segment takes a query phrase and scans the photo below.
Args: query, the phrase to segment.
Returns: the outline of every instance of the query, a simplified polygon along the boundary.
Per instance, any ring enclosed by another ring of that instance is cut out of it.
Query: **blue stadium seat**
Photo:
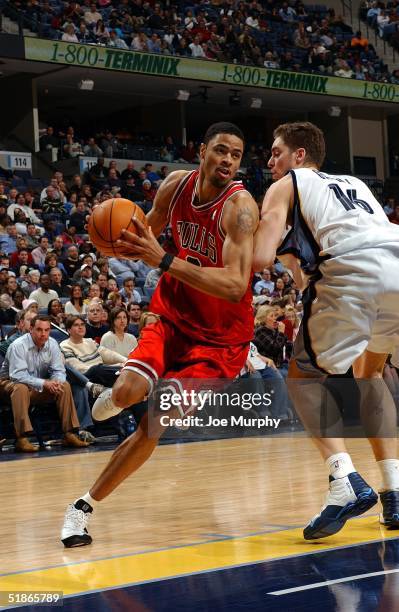
[[[50,336],[56,340],[57,342],[61,342],[69,337],[69,335],[67,332],[63,332],[59,330],[55,329],[51,329],[50,334]]]
[[[15,329],[15,325],[2,325],[1,328],[1,335],[3,339],[6,339],[8,335],[11,331]]]
[[[43,188],[43,184],[41,180],[40,179],[36,179],[32,178],[27,180],[27,187],[33,190],[40,190],[40,192]]]
[[[14,170],[14,175],[19,178],[23,179],[25,183],[29,178],[30,180],[32,177],[31,171],[27,170]]]
[[[11,187],[13,187],[19,190],[22,186],[22,188],[26,188],[26,186],[25,182],[22,178],[18,177],[14,178],[13,178],[11,182]]]

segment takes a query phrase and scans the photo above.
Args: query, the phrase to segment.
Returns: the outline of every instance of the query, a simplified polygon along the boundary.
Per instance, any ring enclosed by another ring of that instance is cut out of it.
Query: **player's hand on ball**
[[[136,227],[137,233],[133,233],[127,230],[122,230],[122,238],[117,241],[118,247],[122,247],[130,257],[135,256],[143,261],[148,265],[152,267],[158,267],[165,253],[155,237],[152,231],[151,227],[147,227],[140,221],[137,218],[133,217],[133,221]]]

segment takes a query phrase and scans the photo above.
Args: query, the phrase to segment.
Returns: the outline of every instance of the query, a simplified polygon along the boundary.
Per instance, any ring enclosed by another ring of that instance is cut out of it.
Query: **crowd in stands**
[[[369,27],[373,28],[377,32],[379,37],[391,44],[397,50],[399,50],[399,4],[398,0],[383,2],[375,0],[363,0],[360,6],[359,13],[360,18],[367,23]],[[390,82],[394,84],[399,84],[399,69],[396,69],[391,76]]]
[[[139,159],[145,150],[150,159],[157,159],[161,162],[171,163],[198,164],[200,144],[191,139],[185,144],[178,142],[169,134],[162,139],[143,134],[134,135],[125,131],[114,133],[108,129],[96,132],[95,136],[78,134],[73,126],[68,126],[65,130],[48,126],[43,132],[39,140],[41,151],[56,148],[60,158],[76,157],[70,155],[67,140],[68,136],[74,143],[75,149],[80,151],[76,156],[85,155],[97,158],[97,163],[93,165],[83,179],[78,173],[73,177],[69,201],[73,203],[82,187],[90,199],[93,193],[101,187],[107,186],[112,190],[120,189],[121,196],[134,201],[151,202],[157,186],[166,176],[171,169],[166,165],[161,165],[155,172],[151,163],[147,163],[140,169],[135,168],[134,162],[130,161],[120,173],[114,160],[106,167],[104,158],[124,158],[129,151]],[[240,177],[254,196],[257,198],[263,195],[267,186],[264,175],[271,152],[263,145],[249,144],[244,153],[242,164],[246,169],[246,173]],[[74,217],[72,225],[76,225],[79,234],[84,224],[83,211],[82,215]],[[24,209],[33,222],[32,213]],[[50,185],[50,196],[52,190]]]
[[[126,168],[119,174],[113,163],[107,168],[101,156],[97,164],[82,176],[76,174],[68,181],[58,170],[47,183],[35,191],[26,187],[15,187],[12,176],[0,181],[0,324],[3,339],[0,343],[0,363],[4,361],[0,375],[0,392],[9,396],[12,406],[19,450],[28,452],[35,450],[25,433],[31,428],[28,415],[29,397],[21,388],[32,384],[33,392],[40,391],[40,384],[32,376],[32,371],[23,373],[22,363],[27,367],[29,352],[32,346],[25,336],[34,337],[46,325],[52,338],[51,359],[57,358],[59,373],[58,386],[51,386],[46,390],[56,403],[64,429],[65,442],[70,446],[94,442],[95,427],[91,418],[90,405],[105,388],[112,385],[123,362],[136,344],[142,327],[155,321],[157,316],[151,313],[151,297],[161,276],[161,270],[149,268],[144,262],[102,257],[91,244],[86,233],[87,218],[96,204],[118,194],[135,200],[147,213],[151,208],[156,191],[167,169],[162,172],[151,164],[136,169],[132,162],[126,162]],[[253,282],[255,325],[254,338],[243,375],[283,381],[287,373],[288,362],[302,315],[301,293],[286,270],[277,261],[274,266],[255,276]],[[393,223],[399,224],[399,204],[392,198],[388,198],[383,208]],[[177,253],[171,229],[167,227],[160,239],[166,252]],[[286,419],[292,416],[289,400],[275,402],[276,417]],[[60,389],[70,385],[73,402],[58,403]],[[255,149],[254,168],[261,168],[262,152]],[[255,181],[258,189],[264,188]]]
[[[86,132],[78,134],[73,126],[69,126],[65,129],[48,126],[41,135],[39,142],[41,151],[56,149],[58,159],[71,159],[83,156],[95,158],[134,158],[141,159],[146,155],[151,159],[156,159],[167,163],[176,162],[195,164],[199,162],[199,144],[191,140],[184,144],[175,142],[174,138],[169,135],[162,139],[144,134],[133,134],[125,130],[121,130],[114,134],[110,129],[98,129],[94,135]],[[162,167],[158,178],[164,178],[165,174]],[[139,178],[138,173],[135,178]]]
[[[261,66],[277,69],[334,75],[348,78],[387,82],[391,76],[371,45],[359,32],[355,34],[342,17],[324,5],[305,5],[299,0],[267,0],[261,3],[256,0],[226,0],[217,4],[203,2],[151,2],[140,0],[84,0],[80,3],[72,1],[46,0],[33,2],[29,0],[14,0],[9,4],[23,12],[25,18],[40,35],[69,42],[104,45],[120,49],[197,58],[209,60]]]

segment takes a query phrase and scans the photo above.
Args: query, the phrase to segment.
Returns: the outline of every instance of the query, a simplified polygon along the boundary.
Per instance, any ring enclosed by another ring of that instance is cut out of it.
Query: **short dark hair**
[[[281,137],[285,144],[293,151],[299,148],[304,148],[306,152],[305,161],[312,162],[319,168],[322,166],[325,156],[325,141],[323,133],[317,126],[309,122],[294,122],[279,125],[274,131],[273,135],[274,139]]]
[[[31,326],[32,328],[36,326],[35,325],[37,321],[48,322],[49,322],[51,326],[51,317],[47,315],[41,315],[39,314],[34,317],[31,322]]]
[[[135,279],[132,275],[131,277],[127,277],[123,279],[123,285],[124,287],[126,283],[132,281],[133,281],[134,285],[135,283]]]
[[[245,142],[244,134],[239,127],[232,123],[226,122],[219,122],[211,125],[207,130],[204,137],[203,142],[207,145],[217,134],[230,134],[236,136],[244,142]]]
[[[86,326],[86,322],[83,316],[77,315],[68,315],[65,322],[65,327],[68,332],[77,320],[81,320]]]

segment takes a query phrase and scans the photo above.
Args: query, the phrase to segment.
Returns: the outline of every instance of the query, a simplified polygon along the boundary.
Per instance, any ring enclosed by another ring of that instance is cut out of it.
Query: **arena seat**
[[[9,333],[14,329],[15,329],[15,325],[2,325],[1,328],[1,337],[4,339],[6,339]]]

